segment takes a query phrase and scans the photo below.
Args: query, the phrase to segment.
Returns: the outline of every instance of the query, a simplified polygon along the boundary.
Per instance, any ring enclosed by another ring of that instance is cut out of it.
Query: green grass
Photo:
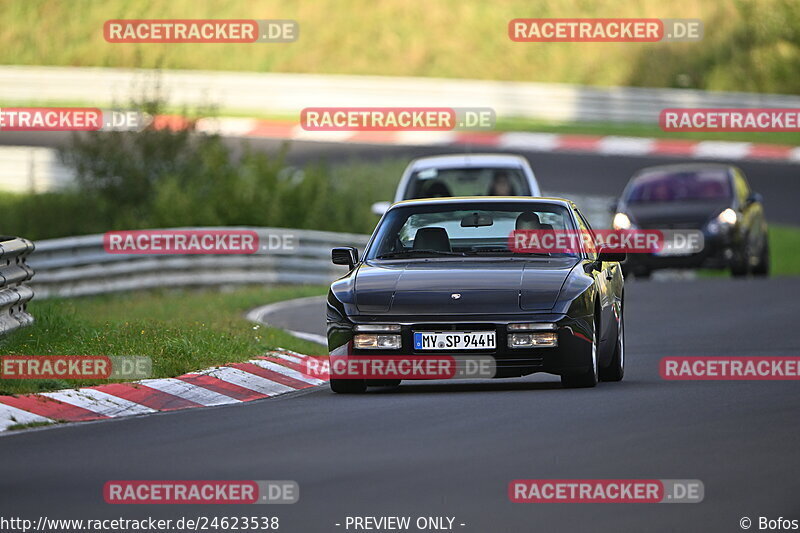
[[[54,422],[44,421],[36,422],[14,424],[7,427],[6,430],[10,431],[28,429],[53,425],[59,423],[58,421]]]
[[[791,226],[770,224],[769,229],[770,259],[770,276],[800,276],[800,228]],[[726,270],[717,270],[703,269],[698,271],[698,275],[703,278],[715,278],[730,277],[730,272]]]
[[[781,276],[782,275],[800,275],[800,228],[772,224],[769,228],[769,232],[771,271],[771,275]]]
[[[146,3],[129,0],[72,0],[29,0],[0,2],[3,31],[0,35],[0,64],[162,68],[272,72],[331,73],[558,82],[605,86],[687,87],[714,90],[790,93],[800,93],[800,39],[796,30],[800,22],[800,4],[791,0],[737,0],[713,2],[645,0],[634,2],[590,2],[583,0],[506,0],[502,2],[482,2],[478,0],[442,0],[435,2],[328,0],[300,2],[292,0],[227,0],[223,2],[197,2],[193,0],[154,0]],[[705,24],[705,38],[698,43],[513,43],[506,29],[511,19],[531,17],[636,17],[701,18]],[[300,23],[299,41],[285,44],[111,44],[102,39],[103,22],[110,19],[222,18],[295,19]]]
[[[214,290],[160,290],[69,299],[33,301],[28,308],[37,321],[33,326],[18,331],[0,341],[0,355],[143,355],[152,357],[153,377],[173,377],[184,373],[227,363],[244,361],[274,348],[281,347],[311,354],[326,353],[326,349],[314,343],[297,339],[279,329],[256,325],[244,319],[243,314],[251,308],[281,300],[325,294],[325,288],[319,286],[269,287],[257,286],[224,291]],[[22,394],[105,383],[97,380],[0,380],[0,394]]]

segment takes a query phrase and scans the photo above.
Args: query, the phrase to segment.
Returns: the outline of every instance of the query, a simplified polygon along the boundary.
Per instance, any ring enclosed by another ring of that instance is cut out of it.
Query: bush
[[[216,226],[239,225],[285,227],[361,233],[370,233],[377,219],[370,211],[371,202],[390,199],[405,163],[399,160],[369,165],[350,162],[334,167],[319,162],[302,169],[285,164],[286,147],[272,153],[257,152],[246,145],[239,156],[217,136],[200,133],[189,123],[186,128],[177,130],[150,127],[138,132],[95,132],[75,137],[61,155],[64,162],[77,170],[77,182],[72,190],[39,194],[0,196],[0,233],[21,235],[37,239],[129,229],[187,226]],[[148,103],[142,107],[152,114],[159,114],[159,105]]]

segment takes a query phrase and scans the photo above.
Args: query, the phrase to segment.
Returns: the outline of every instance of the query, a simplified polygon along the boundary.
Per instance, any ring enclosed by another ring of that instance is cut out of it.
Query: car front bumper
[[[561,374],[581,373],[591,367],[593,338],[593,321],[591,316],[574,318],[563,315],[536,314],[532,315],[522,315],[486,317],[474,321],[464,316],[452,317],[419,317],[409,322],[409,317],[367,316],[352,317],[343,323],[328,323],[328,334],[330,355],[340,357],[356,356],[355,358],[367,356],[379,357],[392,356],[412,359],[450,356],[483,358],[488,357],[492,358],[496,377],[516,377],[538,372]],[[431,332],[435,331],[495,331],[496,347],[490,350],[414,350],[413,332]],[[362,350],[353,348],[354,325],[359,324],[373,324],[401,324],[401,345],[400,349]],[[513,348],[508,347],[509,323],[531,323],[554,324],[557,337],[557,347]]]

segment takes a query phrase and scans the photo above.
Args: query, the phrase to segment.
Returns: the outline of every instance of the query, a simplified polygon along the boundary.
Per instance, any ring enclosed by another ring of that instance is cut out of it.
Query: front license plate
[[[483,350],[494,349],[496,346],[496,338],[495,331],[465,332],[414,332],[414,344],[415,350]]]

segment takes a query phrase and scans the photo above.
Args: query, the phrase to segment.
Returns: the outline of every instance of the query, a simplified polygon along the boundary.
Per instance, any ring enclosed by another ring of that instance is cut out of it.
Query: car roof
[[[458,204],[467,205],[485,203],[535,203],[559,205],[577,208],[572,201],[564,198],[546,197],[514,196],[471,196],[469,197],[452,197],[432,198],[414,199],[401,201],[394,204],[389,208],[390,210],[399,207],[410,206],[437,205]]]
[[[524,157],[512,154],[494,153],[463,153],[459,154],[455,154],[428,156],[413,160],[409,167],[415,170],[427,168],[444,168],[477,167],[490,166],[516,168],[526,166],[528,163]]]

